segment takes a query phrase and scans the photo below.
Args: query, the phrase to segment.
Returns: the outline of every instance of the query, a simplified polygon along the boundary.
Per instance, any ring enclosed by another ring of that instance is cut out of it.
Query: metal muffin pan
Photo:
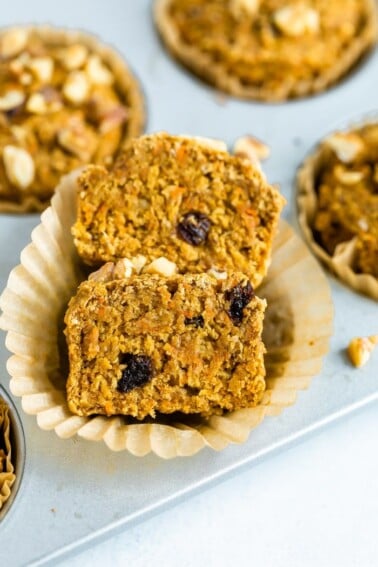
[[[322,374],[313,381],[309,390],[300,394],[296,404],[276,418],[267,418],[243,445],[230,447],[219,453],[206,449],[193,457],[164,461],[152,455],[140,459],[125,453],[112,453],[101,443],[90,443],[79,439],[61,440],[54,433],[40,430],[34,417],[20,412],[25,432],[27,457],[21,491],[14,501],[9,515],[0,525],[1,550],[0,563],[8,566],[54,564],[60,559],[144,519],[242,470],[320,429],[332,422],[370,403],[378,401],[377,356],[362,370],[352,368],[343,354],[349,339],[357,334],[362,336],[377,333],[377,303],[353,292],[329,275],[335,307],[335,325],[330,354],[326,357]],[[21,0],[13,0],[2,11],[2,24],[9,25],[18,22],[49,22],[60,26],[79,27],[84,21],[87,30],[99,34],[103,40],[114,44],[124,55],[140,79],[147,99],[149,132],[162,130],[223,139],[231,146],[235,139],[246,133],[252,134],[269,144],[272,157],[263,165],[269,180],[278,183],[288,202],[283,215],[297,229],[294,181],[298,166],[317,141],[339,126],[364,116],[376,107],[376,86],[378,74],[378,53],[371,55],[343,82],[323,94],[278,105],[244,102],[222,96],[187,72],[166,53],[153,29],[150,0],[109,0],[106,5],[100,0],[67,0],[63,3],[53,3],[42,0],[26,3]],[[0,242],[8,244],[0,247],[0,289],[4,289],[10,269],[18,264],[20,251],[29,242],[32,228],[40,222],[37,215],[18,216],[4,215],[0,217]],[[4,344],[4,333],[0,333],[0,360],[3,386],[8,389],[6,362],[9,356]]]
[[[22,482],[24,472],[26,453],[25,436],[21,419],[18,411],[12,399],[4,388],[0,385],[0,398],[2,398],[9,407],[10,423],[11,428],[10,433],[10,438],[12,450],[12,462],[14,466],[14,471],[16,476],[14,484],[12,485],[10,497],[4,504],[0,511],[0,534],[3,521],[7,521],[13,506],[17,504],[18,500],[17,498]]]

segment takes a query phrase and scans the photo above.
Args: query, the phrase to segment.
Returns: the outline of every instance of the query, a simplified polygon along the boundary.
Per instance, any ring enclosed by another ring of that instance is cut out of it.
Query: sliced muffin
[[[76,296],[71,299],[65,318],[70,369],[67,385],[68,403],[71,411],[79,415],[103,414],[107,415],[122,414],[140,419],[160,413],[169,414],[176,412],[206,416],[256,405],[261,399],[265,388],[264,347],[261,337],[264,312],[266,303],[255,296],[251,283],[244,274],[235,273],[220,279],[208,274],[190,274],[134,273],[130,261],[124,259],[116,264],[108,263],[79,286]],[[157,264],[163,263],[165,273],[175,265],[161,258]],[[146,273],[156,269],[156,262],[147,267]]]
[[[149,262],[163,255],[176,264],[180,272],[203,273],[210,269],[222,272],[240,271],[246,274],[255,288],[265,275],[269,264],[272,243],[284,199],[276,189],[268,184],[262,174],[246,159],[234,156],[201,140],[159,133],[131,140],[110,170],[99,166],[88,166],[79,178],[77,222],[73,225],[73,234],[79,254],[86,263],[93,266],[142,253]]]

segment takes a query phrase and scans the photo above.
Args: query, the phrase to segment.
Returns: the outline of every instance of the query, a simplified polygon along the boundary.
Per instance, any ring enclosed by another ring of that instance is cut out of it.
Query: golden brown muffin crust
[[[376,9],[372,0],[235,0],[155,0],[155,19],[163,39],[174,55],[196,73],[219,88],[237,96],[275,101],[300,96],[325,89],[329,85],[335,82],[355,65],[362,55],[367,52],[376,40]]]
[[[104,46],[95,38],[87,34],[43,27],[21,27],[0,31],[0,210],[15,212],[41,210],[46,207],[56,185],[62,175],[89,162],[109,165],[126,139],[141,133],[143,122],[143,104],[138,85],[125,64],[116,52]]]

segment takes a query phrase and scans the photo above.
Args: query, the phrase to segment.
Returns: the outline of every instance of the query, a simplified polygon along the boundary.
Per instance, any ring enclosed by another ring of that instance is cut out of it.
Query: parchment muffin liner
[[[11,424],[9,414],[9,407],[0,395],[0,511],[11,494],[11,490],[16,478],[12,461],[12,451],[10,431]]]
[[[143,132],[146,119],[146,112],[144,98],[139,82],[135,75],[119,52],[113,47],[103,42],[96,35],[80,30],[74,30],[44,25],[37,26],[27,25],[20,25],[9,28],[0,28],[0,35],[12,29],[24,29],[30,32],[37,32],[40,38],[48,43],[65,47],[76,43],[80,43],[99,56],[107,65],[113,73],[118,91],[122,99],[126,100],[131,110],[119,149],[131,138],[138,136]],[[33,195],[26,195],[20,203],[0,199],[0,213],[14,213],[41,212],[46,208],[46,204]]]
[[[291,81],[282,81],[281,87],[274,92],[269,88],[262,86],[256,87],[243,84],[238,78],[231,75],[225,71],[221,63],[215,62],[212,57],[196,48],[181,41],[175,25],[170,16],[169,11],[171,0],[155,0],[154,7],[154,17],[157,28],[166,46],[172,55],[180,61],[190,70],[223,91],[239,98],[269,102],[280,102],[295,97],[303,97],[323,91],[347,75],[372,48],[377,40],[377,9],[375,0],[363,0],[368,12],[368,20],[360,32],[335,65],[328,69],[312,80],[301,80],[295,84]]]
[[[298,391],[308,387],[313,377],[320,372],[323,357],[327,352],[332,329],[333,309],[329,286],[321,269],[306,247],[285,222],[281,222],[278,236],[275,241],[272,261],[268,277],[258,291],[259,296],[267,298],[268,304],[264,329],[264,338],[268,351],[266,356],[267,386],[261,405],[212,418],[165,416],[140,422],[121,416],[112,417],[96,416],[87,418],[73,415],[68,408],[65,395],[65,383],[67,375],[67,360],[64,352],[63,317],[68,301],[75,292],[79,282],[85,278],[70,232],[76,213],[76,171],[62,179],[50,206],[41,216],[41,223],[32,233],[32,242],[21,253],[21,264],[11,272],[7,286],[0,299],[1,310],[0,327],[7,331],[6,346],[13,354],[6,365],[11,376],[10,388],[13,394],[22,397],[22,407],[26,413],[36,415],[38,424],[42,429],[55,431],[60,438],[68,438],[76,435],[91,441],[103,440],[112,451],[126,450],[134,455],[142,456],[152,452],[166,459],[178,456],[190,456],[207,446],[219,451],[231,443],[243,443],[252,431],[266,416],[276,416],[286,407],[295,403]]]
[[[314,253],[336,276],[351,288],[374,299],[378,300],[378,279],[369,274],[358,273],[355,269],[356,245],[356,238],[338,245],[332,257],[315,239],[313,229],[317,206],[316,180],[331,152],[322,140],[312,153],[307,157],[298,171],[296,183],[297,187],[297,195],[298,217],[299,223],[308,244]],[[378,113],[373,113],[368,117],[337,131],[353,132],[370,123],[378,123]]]

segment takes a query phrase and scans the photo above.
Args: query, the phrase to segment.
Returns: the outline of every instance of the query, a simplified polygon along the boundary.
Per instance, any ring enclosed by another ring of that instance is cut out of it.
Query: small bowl
[[[6,391],[3,386],[0,385],[0,396],[9,407],[9,414],[11,426],[10,438],[12,449],[12,462],[14,466],[16,478],[14,483],[11,489],[11,493],[9,498],[4,504],[0,511],[0,524],[12,507],[16,498],[21,485],[24,471],[25,463],[26,450],[24,430],[22,424],[18,411],[9,395]]]

